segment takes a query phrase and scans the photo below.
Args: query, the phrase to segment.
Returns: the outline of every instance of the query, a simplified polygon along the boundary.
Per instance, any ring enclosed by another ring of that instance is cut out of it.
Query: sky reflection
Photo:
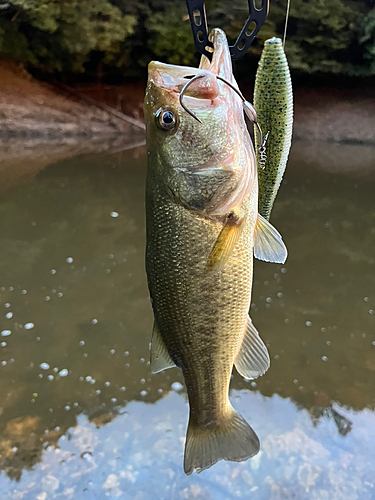
[[[314,426],[306,410],[299,411],[291,401],[276,395],[270,398],[248,391],[232,391],[232,402],[251,424],[259,435],[262,445],[261,453],[244,463],[220,462],[207,471],[188,477],[182,471],[183,447],[188,407],[184,397],[173,392],[152,405],[135,401],[128,404],[123,412],[106,425],[96,424],[80,414],[75,426],[58,439],[56,447],[44,445],[41,460],[31,471],[25,471],[18,483],[11,482],[4,474],[0,477],[0,493],[4,499],[90,498],[153,499],[157,490],[157,499],[205,499],[220,500],[241,498],[268,499],[290,498],[307,499],[372,499],[374,494],[373,466],[375,454],[372,444],[375,438],[375,415],[367,409],[361,412],[345,411],[354,423],[353,432],[345,438],[338,435],[331,420],[323,418],[318,426]]]

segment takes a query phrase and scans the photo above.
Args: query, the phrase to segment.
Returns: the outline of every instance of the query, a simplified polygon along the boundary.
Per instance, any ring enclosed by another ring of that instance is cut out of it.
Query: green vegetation
[[[137,78],[144,77],[147,64],[151,59],[159,59],[175,64],[196,64],[199,59],[194,47],[187,14],[185,0],[0,0],[0,57],[24,63],[29,68],[43,73],[86,74],[88,78],[98,77]],[[355,76],[375,76],[375,11],[372,0],[291,0],[291,6],[286,47],[289,63],[293,71],[303,74],[333,74]],[[219,26],[225,30],[231,40],[235,39],[247,16],[248,0],[207,0],[206,5],[210,27]],[[257,60],[264,40],[272,36],[282,36],[284,27],[286,0],[271,0],[270,15],[256,41],[246,57],[250,66]]]

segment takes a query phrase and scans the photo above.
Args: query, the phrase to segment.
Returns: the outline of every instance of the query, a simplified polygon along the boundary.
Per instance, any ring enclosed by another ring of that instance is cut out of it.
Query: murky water
[[[253,321],[269,347],[272,368],[257,382],[248,382],[233,374],[231,397],[234,406],[244,415],[262,440],[260,455],[242,464],[221,462],[199,475],[185,476],[182,470],[183,447],[188,411],[181,373],[176,368],[151,377],[148,364],[152,317],[144,268],[144,185],[147,158],[143,147],[111,155],[82,156],[48,166],[36,175],[0,192],[0,436],[0,495],[2,499],[175,499],[325,499],[375,499],[375,265],[374,148],[296,143],[271,219],[288,245],[289,257],[285,266],[256,262],[252,310]]]

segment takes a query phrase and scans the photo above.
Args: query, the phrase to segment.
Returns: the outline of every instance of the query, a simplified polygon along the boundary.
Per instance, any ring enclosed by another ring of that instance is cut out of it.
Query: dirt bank
[[[298,88],[294,92],[294,141],[299,139],[306,140],[356,144],[375,145],[375,100],[372,89],[367,90],[309,89]],[[127,114],[142,119],[142,103],[144,95],[145,83],[118,86],[81,85],[76,88],[82,93],[107,104]],[[243,93],[252,102],[253,88],[244,86]]]
[[[375,146],[375,99],[373,90],[353,89],[348,90],[328,89],[296,89],[295,94],[295,106],[294,139],[317,140],[328,142]]]
[[[144,131],[125,122],[110,113],[82,101],[63,90],[34,80],[27,72],[13,64],[0,63],[0,140],[27,137],[45,141],[58,140],[60,145],[66,141],[80,143],[83,138],[97,138],[120,134],[127,141],[139,140],[144,135]],[[303,89],[299,88],[294,91],[294,141],[298,139],[339,143],[375,145],[375,101],[372,90]],[[142,120],[142,105],[145,83],[141,83],[117,86],[99,85],[77,85],[75,90],[133,118]],[[244,87],[244,94],[252,101],[252,88]]]
[[[143,135],[143,131],[96,107],[83,102],[54,86],[39,82],[33,79],[23,68],[11,63],[0,62],[0,140],[6,140],[14,138],[42,139],[44,142],[49,139],[53,141],[57,139],[62,143],[68,139],[70,144],[75,140],[79,142],[84,138],[109,136],[120,134],[131,140]]]

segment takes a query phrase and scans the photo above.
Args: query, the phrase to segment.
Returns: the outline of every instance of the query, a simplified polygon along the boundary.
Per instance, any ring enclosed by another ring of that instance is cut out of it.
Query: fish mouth
[[[166,89],[170,91],[180,92],[184,85],[194,76],[201,74],[206,77],[199,80],[193,84],[191,90],[185,94],[200,98],[200,90],[203,98],[215,98],[218,94],[218,86],[216,80],[216,75],[232,81],[232,65],[231,58],[225,33],[221,29],[217,28],[210,32],[210,39],[213,44],[213,54],[211,63],[207,57],[203,55],[198,68],[186,66],[173,65],[155,61],[150,62],[148,66],[148,82],[153,84],[160,88]]]
[[[198,105],[208,105],[218,97],[220,92],[218,82],[215,75],[209,71],[198,68],[170,65],[163,63],[153,61],[149,66],[149,73],[148,84],[154,85],[160,92],[167,94],[171,97],[178,98],[184,88],[184,95],[186,99],[195,98],[201,103],[195,103]],[[204,76],[192,82],[192,78],[200,75]],[[202,101],[208,101],[207,103]]]
[[[231,57],[226,36],[223,30],[216,28],[210,32],[209,38],[213,45],[213,53],[211,63],[207,57],[203,55],[199,66],[200,69],[207,70],[214,74],[232,82],[232,64]]]

